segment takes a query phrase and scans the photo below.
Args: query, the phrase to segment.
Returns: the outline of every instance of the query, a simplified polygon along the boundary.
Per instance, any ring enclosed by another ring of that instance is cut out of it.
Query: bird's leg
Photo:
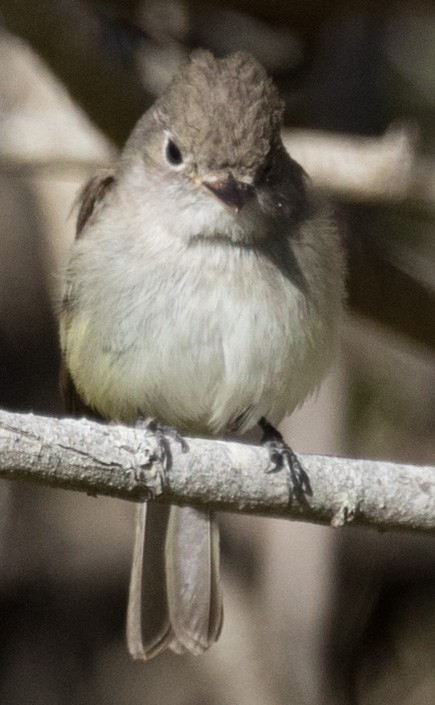
[[[270,459],[273,465],[271,472],[278,471],[287,466],[293,490],[293,494],[298,502],[302,503],[306,502],[306,495],[311,496],[312,491],[308,474],[292,449],[288,446],[280,432],[270,423],[263,416],[258,423],[263,432],[263,434],[260,444],[268,448],[270,455]]]
[[[181,447],[181,451],[184,453],[188,451],[189,447],[185,439],[177,432],[175,428],[158,423],[155,419],[141,417],[135,423],[135,428],[148,431],[155,435],[161,454],[162,462],[165,470],[170,470],[172,465],[172,455],[170,445],[168,438],[173,440],[179,443]]]

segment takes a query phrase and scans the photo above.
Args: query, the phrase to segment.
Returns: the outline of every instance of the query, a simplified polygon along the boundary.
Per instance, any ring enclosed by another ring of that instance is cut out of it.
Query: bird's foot
[[[292,488],[292,494],[300,504],[306,502],[306,495],[311,496],[312,492],[309,477],[306,471],[297,456],[284,440],[282,434],[271,424],[263,417],[259,420],[259,425],[263,432],[263,434],[260,444],[268,448],[272,465],[270,472],[275,472],[287,467]]]
[[[188,442],[177,432],[175,428],[158,423],[154,418],[139,418],[135,424],[135,428],[148,431],[154,434],[157,440],[161,456],[161,460],[164,468],[164,470],[170,470],[172,466],[172,454],[169,439],[179,443],[181,447],[181,451],[184,453],[189,450]]]

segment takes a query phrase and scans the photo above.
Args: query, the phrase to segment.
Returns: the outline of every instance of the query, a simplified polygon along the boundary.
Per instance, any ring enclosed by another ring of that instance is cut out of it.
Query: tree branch
[[[271,468],[267,449],[257,446],[200,439],[188,439],[189,451],[183,452],[179,443],[170,440],[171,466],[165,468],[161,448],[155,435],[151,432],[129,427],[100,424],[86,420],[58,419],[0,411],[0,478],[19,479],[96,495],[106,495],[134,501],[156,498],[161,502],[207,506],[214,509],[251,513],[339,526],[348,523],[374,526],[381,529],[409,529],[432,532],[435,528],[435,468],[362,460],[354,460],[317,456],[300,456],[310,480],[312,494],[301,504],[294,499],[291,475],[285,470],[275,471]]]
[[[403,205],[422,207],[431,212],[435,211],[435,163],[429,158],[422,157],[419,151],[419,132],[415,125],[392,123],[382,136],[372,137],[331,133],[317,130],[287,129],[283,131],[283,141],[291,156],[303,166],[316,186],[333,194],[335,198],[356,203],[374,204]]]

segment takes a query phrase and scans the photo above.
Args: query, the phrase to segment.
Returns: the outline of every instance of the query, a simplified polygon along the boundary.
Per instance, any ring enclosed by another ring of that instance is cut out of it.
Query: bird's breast
[[[305,293],[271,263],[262,260],[253,251],[230,246],[212,246],[199,242],[180,258],[164,257],[148,261],[124,263],[112,261],[110,269],[102,263],[101,282],[95,262],[86,277],[86,266],[81,268],[83,280],[76,283],[79,289],[74,315],[64,336],[68,365],[80,395],[105,417],[130,422],[139,416],[151,416],[184,432],[218,434],[239,424],[241,432],[254,425],[262,415],[276,423],[302,399],[313,385],[313,371],[317,363],[315,349],[321,345],[322,327],[311,309]]]

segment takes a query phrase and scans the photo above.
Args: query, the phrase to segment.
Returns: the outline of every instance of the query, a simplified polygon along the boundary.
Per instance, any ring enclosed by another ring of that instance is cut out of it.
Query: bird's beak
[[[255,194],[253,185],[243,182],[237,181],[231,173],[212,180],[206,180],[202,182],[203,186],[210,190],[229,210],[236,214],[254,197]]]

